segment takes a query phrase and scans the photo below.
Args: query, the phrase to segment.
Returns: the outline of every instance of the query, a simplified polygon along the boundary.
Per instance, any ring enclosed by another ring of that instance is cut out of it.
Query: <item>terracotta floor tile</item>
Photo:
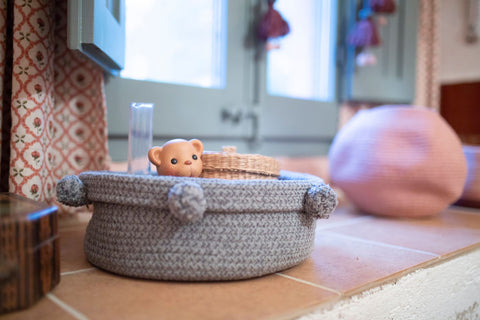
[[[333,289],[337,290],[345,294],[351,294],[359,290],[377,285],[382,281],[398,276],[398,273],[436,258],[434,256],[395,248],[373,245],[369,243],[353,240],[325,231],[316,235],[316,242],[314,251],[309,259],[302,264],[281,273]]]
[[[139,280],[119,276],[96,270],[62,278],[62,284],[54,291],[57,297],[91,319],[196,319],[259,319],[273,317],[311,307],[331,299],[336,299],[338,296],[330,292],[275,275],[244,281],[204,283],[151,281]]]
[[[475,216],[480,217],[480,208],[470,207],[466,207],[462,206],[452,205],[449,209],[449,211],[459,213],[466,214],[470,214]]]
[[[64,215],[59,217],[58,224],[58,226],[59,230],[68,229],[72,228],[73,227],[81,226],[87,224],[91,217],[92,213],[88,211],[88,210],[85,206],[85,211],[69,215]]]
[[[86,225],[84,224],[76,227],[65,228],[59,231],[60,241],[60,250],[61,254],[60,261],[61,261],[60,265],[61,273],[74,271],[93,267],[86,259],[83,248],[83,241],[85,234]]]
[[[357,210],[351,205],[347,204],[339,204],[333,213],[331,213],[329,219],[321,219],[317,221],[317,229],[328,229],[339,226],[354,224],[361,221],[367,221],[372,219],[375,217],[361,213]]]
[[[378,217],[372,220],[358,223],[359,224],[335,227],[328,230],[333,232],[409,248],[419,250],[425,251],[441,255],[451,254],[458,250],[462,250],[476,244],[480,244],[480,215],[465,213],[458,209],[447,210],[438,216],[432,218],[414,219],[405,219],[383,218]]]
[[[60,284],[52,292],[53,296],[90,319],[276,319],[292,318],[323,303],[337,301],[339,297],[338,293],[322,289],[321,286],[348,295],[373,287],[434,260],[440,255],[448,255],[480,244],[480,211],[470,210],[454,207],[435,218],[425,219],[400,219],[382,218],[359,213],[353,206],[341,203],[328,220],[320,220],[317,224],[315,248],[310,258],[298,266],[280,273],[294,279],[276,275],[241,281],[204,283],[151,281],[139,280],[118,276],[95,269],[86,260],[83,250],[83,240],[88,219],[64,219],[59,222],[62,273],[93,268],[89,271],[62,276]],[[31,309],[2,316],[0,319],[72,319],[69,314],[48,298],[44,298]]]
[[[49,299],[46,297],[44,297],[31,307],[27,309],[9,313],[0,316],[0,320],[47,320],[56,319],[60,320],[67,319],[75,319],[74,317],[62,309]]]

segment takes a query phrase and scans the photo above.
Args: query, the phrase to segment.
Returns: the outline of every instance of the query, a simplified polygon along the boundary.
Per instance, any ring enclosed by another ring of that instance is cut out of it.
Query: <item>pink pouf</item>
[[[351,202],[360,209],[369,213],[381,215],[409,217],[415,217],[435,215],[457,200],[462,193],[467,173],[467,167],[460,140],[451,127],[435,112],[424,108],[403,106],[383,106],[358,112],[338,133],[333,142],[329,152],[329,162],[331,183],[342,190]]]

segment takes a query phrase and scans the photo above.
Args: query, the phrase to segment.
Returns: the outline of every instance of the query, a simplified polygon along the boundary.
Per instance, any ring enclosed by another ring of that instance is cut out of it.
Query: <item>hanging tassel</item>
[[[373,19],[373,12],[369,5],[369,0],[364,0],[362,9],[360,10],[358,15],[360,20],[358,21],[350,32],[347,38],[347,42],[351,45],[362,48],[376,46],[378,46],[381,42],[377,27]]]
[[[357,65],[360,67],[375,66],[377,63],[377,59],[374,53],[367,49],[364,49],[357,55],[355,60]]]
[[[358,21],[352,30],[349,34],[347,40],[349,44],[358,47],[371,47],[380,45],[381,41],[377,28],[372,18],[370,17],[363,20]]]
[[[257,31],[257,36],[261,41],[267,42],[271,39],[282,37],[288,34],[290,30],[288,23],[283,18],[279,12],[273,8],[274,0],[268,0],[268,10],[262,18],[259,24]]]
[[[372,11],[376,13],[387,14],[391,14],[395,12],[396,8],[396,4],[394,0],[370,0],[369,4]]]
[[[363,7],[359,13],[360,20],[357,22],[347,37],[347,43],[360,49],[356,57],[356,65],[363,67],[376,65],[377,61],[375,54],[368,48],[379,46],[381,42],[377,27],[373,18],[373,12],[369,5],[368,0],[364,0]]]

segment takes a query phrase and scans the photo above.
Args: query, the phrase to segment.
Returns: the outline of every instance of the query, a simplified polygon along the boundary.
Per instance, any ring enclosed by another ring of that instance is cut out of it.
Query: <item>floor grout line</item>
[[[375,241],[353,236],[351,236],[339,233],[333,231],[329,231],[327,232],[343,238],[357,241],[369,244],[385,247],[398,249],[406,251],[414,252],[432,256],[435,257],[440,257],[440,255],[435,253],[430,252],[401,246],[390,244],[383,242]]]
[[[92,271],[97,269],[93,267],[91,268],[81,269],[79,270],[63,272],[59,275],[64,276],[80,273]]]
[[[342,296],[342,294],[340,291],[321,285],[311,282],[294,277],[281,273],[276,272],[275,274],[280,276],[286,278],[305,284],[322,289],[327,291],[332,292],[338,295],[338,296]]]
[[[88,320],[88,317],[87,317],[83,314],[70,306],[51,293],[47,293],[46,296],[49,299],[53,302],[58,306],[75,318],[79,320]]]
[[[326,220],[324,225],[319,225],[317,222],[317,226],[316,230],[325,230],[334,228],[347,226],[355,224],[362,222],[366,220],[371,220],[375,218],[372,216],[360,216],[362,217],[351,218],[344,221],[334,222],[330,223]]]
[[[86,223],[85,225],[67,226],[59,228],[58,229],[59,232],[63,232],[80,231],[85,231],[86,227]]]
[[[466,214],[471,215],[480,216],[480,209],[478,208],[474,208],[457,206],[453,206],[449,208],[450,210],[454,211],[455,214]]]

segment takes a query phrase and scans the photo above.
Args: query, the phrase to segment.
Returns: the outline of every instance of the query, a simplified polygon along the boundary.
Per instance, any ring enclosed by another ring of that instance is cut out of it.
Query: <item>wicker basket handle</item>
[[[65,205],[76,207],[87,205],[91,203],[88,199],[88,195],[86,187],[80,179],[80,178],[74,175],[69,175],[59,180],[56,187],[57,199],[59,202]]]
[[[193,222],[202,219],[207,206],[207,204],[202,187],[198,184],[193,182],[184,182],[182,183],[178,183],[171,187],[168,194],[168,205],[170,212],[174,217],[183,222]]]
[[[305,195],[304,202],[304,207],[305,211],[312,216],[317,219],[324,219],[328,218],[330,213],[334,211],[338,203],[337,196],[335,192],[329,186],[324,184],[316,185],[311,186]]]

